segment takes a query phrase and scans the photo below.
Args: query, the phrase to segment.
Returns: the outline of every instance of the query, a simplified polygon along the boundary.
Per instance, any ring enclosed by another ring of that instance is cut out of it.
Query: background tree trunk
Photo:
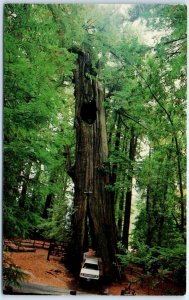
[[[114,152],[118,157],[119,153],[120,144],[121,136],[121,119],[120,115],[118,115],[117,120],[117,124],[115,124],[116,129],[115,142],[114,148]],[[116,190],[115,186],[117,179],[118,167],[118,163],[116,162],[114,162],[112,166],[111,184],[113,186],[113,190],[111,195],[112,197],[112,201],[115,202]]]
[[[109,170],[107,170],[106,162],[108,155],[107,136],[106,132],[105,115],[103,104],[103,98],[104,94],[102,89],[96,80],[89,78],[90,74],[94,74],[92,68],[89,54],[84,53],[80,53],[78,59],[78,67],[75,73],[76,118],[75,122],[76,130],[76,155],[74,180],[75,188],[74,206],[75,212],[73,216],[72,230],[72,239],[70,245],[68,261],[71,271],[78,275],[81,267],[82,253],[87,250],[86,240],[87,232],[91,234],[92,244],[96,246],[97,255],[102,258],[104,270],[104,276],[106,280],[111,281],[115,278],[115,268],[113,263],[116,261],[116,231],[114,211],[114,205],[110,193],[105,189],[109,182]]]
[[[137,138],[134,133],[134,129],[132,127],[131,131],[130,148],[129,152],[130,168],[128,175],[128,181],[129,187],[126,194],[125,214],[124,219],[123,232],[122,241],[126,248],[128,249],[129,241],[129,236],[130,222],[131,210],[132,192],[133,173],[133,163],[135,159],[136,150],[137,144]]]
[[[49,192],[46,197],[44,209],[42,217],[46,219],[48,219],[48,214],[49,214],[48,210],[53,207],[52,206],[52,205],[54,197],[54,193],[52,191],[52,186],[55,182],[55,174],[53,174],[52,173],[51,178],[49,181],[49,185],[51,190]]]
[[[31,170],[31,164],[27,165],[29,166],[26,166],[25,170],[23,172],[22,180],[22,184],[21,191],[19,199],[19,208],[23,209],[23,210],[25,209],[27,193],[28,185],[30,178],[29,179]]]

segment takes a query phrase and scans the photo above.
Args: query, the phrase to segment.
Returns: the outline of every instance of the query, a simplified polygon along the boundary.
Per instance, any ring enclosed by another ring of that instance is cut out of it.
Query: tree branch
[[[187,35],[184,36],[177,39],[166,41],[163,43],[164,45],[169,44],[176,43],[174,42],[182,41],[187,39]]]
[[[118,114],[119,114],[126,117],[127,118],[133,121],[147,130],[148,130],[146,127],[134,118],[126,113],[124,109],[122,108],[117,110],[116,110]],[[128,128],[128,127],[124,122],[122,119],[122,123]]]

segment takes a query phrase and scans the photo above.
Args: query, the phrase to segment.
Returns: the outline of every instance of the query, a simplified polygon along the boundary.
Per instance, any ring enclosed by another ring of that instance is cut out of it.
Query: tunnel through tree
[[[89,238],[91,239],[92,246],[96,248],[97,254],[102,258],[104,269],[104,274],[107,281],[112,281],[117,275],[114,264],[116,261],[116,247],[117,241],[116,236],[114,210],[114,204],[109,193],[106,188],[110,181],[109,176],[109,172],[105,171],[104,164],[107,162],[108,152],[105,117],[105,113],[103,103],[103,91],[99,83],[95,80],[89,79],[85,72],[86,69],[91,69],[91,63],[89,54],[83,53],[78,56],[78,67],[75,73],[75,80],[76,118],[76,157],[74,169],[74,183],[75,187],[74,206],[75,212],[73,216],[72,227],[72,239],[70,244],[69,259],[69,268],[77,275],[79,274],[83,252],[87,250]]]

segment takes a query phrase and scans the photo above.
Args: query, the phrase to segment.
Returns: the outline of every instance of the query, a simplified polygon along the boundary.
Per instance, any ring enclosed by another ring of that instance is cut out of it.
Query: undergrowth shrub
[[[184,287],[186,284],[186,248],[184,244],[177,244],[174,248],[170,249],[171,248],[154,247],[150,248],[143,244],[138,243],[138,247],[131,251],[124,249],[124,246],[120,244],[118,245],[121,250],[121,254],[118,254],[117,256],[123,266],[127,267],[131,263],[135,264],[143,268],[143,269],[146,274],[150,274],[160,280],[164,280],[168,277],[178,286]]]
[[[6,290],[6,288],[15,287],[20,287],[20,282],[26,280],[28,276],[28,275],[24,273],[22,269],[15,264],[14,263],[8,254],[5,252],[3,255],[3,286]]]

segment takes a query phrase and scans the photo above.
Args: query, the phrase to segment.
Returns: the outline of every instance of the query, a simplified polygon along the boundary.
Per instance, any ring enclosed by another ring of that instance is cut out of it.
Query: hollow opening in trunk
[[[89,124],[93,124],[96,120],[96,110],[97,112],[96,102],[95,100],[91,100],[93,101],[83,103],[81,109],[80,113],[81,119],[85,122]]]

